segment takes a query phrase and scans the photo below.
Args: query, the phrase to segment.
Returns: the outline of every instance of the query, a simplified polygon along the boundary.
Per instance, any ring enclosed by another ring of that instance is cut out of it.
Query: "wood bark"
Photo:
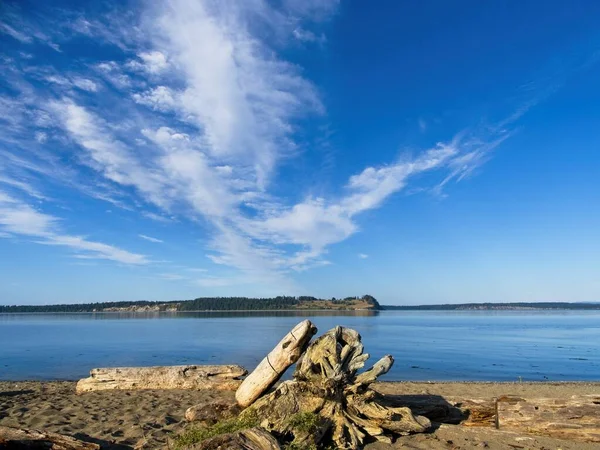
[[[315,326],[308,320],[304,320],[293,328],[258,365],[254,371],[247,377],[244,380],[236,391],[236,400],[240,406],[245,407],[251,404],[278,381],[283,374],[292,364],[296,363],[301,355],[305,350],[310,340],[317,330]]]
[[[80,393],[103,390],[168,389],[177,389],[200,390],[210,389],[223,390],[236,390],[242,382],[239,378],[247,374],[247,370],[240,366],[234,365],[186,365],[184,366],[132,367],[110,368],[99,368],[90,370],[90,377],[81,380],[77,383],[76,392]]]
[[[100,446],[96,444],[84,442],[68,436],[36,430],[32,430],[0,426],[0,448],[13,449],[41,449],[64,450],[99,450]]]
[[[502,430],[519,431],[558,438],[587,442],[600,442],[600,395],[591,395],[587,396],[574,396],[569,399],[541,398],[527,399],[511,396],[497,398],[497,418],[498,428]]]
[[[425,417],[413,415],[409,408],[385,405],[380,396],[368,386],[390,369],[394,361],[391,355],[386,355],[367,371],[357,375],[357,371],[363,367],[369,355],[364,353],[360,335],[354,330],[342,327],[335,327],[310,344],[297,365],[293,380],[284,382],[274,391],[262,397],[241,413],[241,418],[248,413],[263,418],[260,425],[282,439],[300,445],[333,445],[339,449],[359,449],[367,439],[390,443],[394,436],[427,431],[431,422]],[[313,418],[310,426],[297,426],[295,419],[307,415]]]
[[[265,430],[261,428],[251,428],[234,433],[217,436],[202,442],[185,450],[213,450],[217,449],[222,450],[280,450],[281,448],[275,438]]]
[[[205,425],[211,425],[219,421],[232,418],[238,415],[241,411],[241,407],[236,402],[216,401],[211,401],[213,402],[204,403],[190,407],[186,411],[184,416],[186,421],[191,422],[199,422]]]

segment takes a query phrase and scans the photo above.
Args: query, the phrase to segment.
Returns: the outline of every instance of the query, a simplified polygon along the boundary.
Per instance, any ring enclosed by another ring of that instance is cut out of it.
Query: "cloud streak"
[[[4,238],[16,236],[25,237],[41,244],[67,247],[75,252],[77,258],[102,259],[130,265],[138,265],[149,264],[147,256],[130,252],[111,245],[89,240],[84,237],[65,234],[60,232],[60,218],[40,212],[28,205],[0,191],[0,232]]]
[[[138,237],[147,241],[155,243],[164,243],[164,241],[153,237],[142,234],[138,234]]]
[[[429,185],[440,191],[451,181],[461,181],[487,160],[492,151],[511,134],[505,130],[510,120],[485,133],[465,132],[413,155],[405,155],[387,164],[373,165],[347,177],[347,181],[327,195],[310,195],[308,186],[299,201],[291,201],[277,190],[278,169],[302,151],[299,135],[305,119],[319,120],[327,114],[317,88],[304,76],[301,68],[279,56],[276,48],[266,44],[264,36],[275,36],[279,46],[326,40],[318,25],[335,15],[339,2],[331,0],[286,0],[276,5],[261,0],[248,2],[175,0],[149,3],[125,31],[118,17],[114,22],[73,18],[69,32],[113,47],[115,60],[86,61],[79,73],[68,73],[33,65],[14,79],[12,88],[21,97],[0,96],[0,109],[14,111],[0,137],[10,174],[0,173],[0,183],[41,200],[46,198],[27,177],[52,180],[166,226],[180,219],[206,232],[204,256],[229,274],[200,277],[195,284],[211,288],[236,284],[271,284],[274,290],[295,290],[292,273],[328,264],[327,249],[360,231],[360,216],[382,206],[388,199],[425,175],[435,174]],[[79,257],[94,257],[129,264],[151,264],[149,257],[61,232],[59,220],[5,194],[0,198],[2,234],[26,236],[44,244],[61,246],[76,251]],[[26,46],[14,27],[4,24],[3,31]],[[155,244],[164,241],[140,233],[138,237]],[[175,280],[180,276],[167,272],[162,278]],[[423,132],[428,127],[424,121],[418,121]]]

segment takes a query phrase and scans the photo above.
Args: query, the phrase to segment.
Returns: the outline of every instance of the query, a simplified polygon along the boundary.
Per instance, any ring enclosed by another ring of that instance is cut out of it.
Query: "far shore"
[[[351,313],[357,312],[362,313],[401,312],[442,312],[446,313],[477,312],[507,312],[514,311],[518,312],[555,311],[600,312],[600,308],[596,309],[586,308],[506,308],[454,309],[423,309],[406,307],[402,309],[313,309],[252,309],[242,310],[238,309],[234,310],[197,310],[175,311],[132,310],[112,311],[47,312],[0,312],[0,315],[56,315],[101,314],[172,314],[205,313],[263,313],[267,312],[271,313],[282,312],[296,313],[300,312],[315,313],[330,313],[334,312]]]

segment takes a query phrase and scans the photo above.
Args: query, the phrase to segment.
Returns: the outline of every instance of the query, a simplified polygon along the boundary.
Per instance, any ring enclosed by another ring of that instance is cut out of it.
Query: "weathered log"
[[[0,426],[0,448],[17,449],[41,449],[64,450],[99,450],[100,446],[94,443],[89,443],[64,435],[42,431]]]
[[[385,356],[369,370],[359,375],[355,373],[363,366],[369,354],[364,354],[360,336],[356,331],[342,327],[336,327],[311,343],[297,365],[293,380],[281,383],[276,390],[262,397],[241,413],[241,419],[250,414],[263,418],[260,426],[300,446],[307,445],[333,444],[338,449],[360,449],[367,437],[390,443],[394,436],[427,431],[431,423],[426,417],[414,416],[409,408],[385,405],[380,396],[368,386],[391,368],[394,360],[390,355]]]
[[[99,368],[90,370],[90,378],[80,379],[76,386],[76,393],[104,390],[164,389],[177,389],[200,390],[212,389],[219,390],[236,390],[242,382],[239,378],[247,374],[247,370],[241,366],[233,365],[185,365],[183,366],[131,367],[111,368]]]
[[[310,340],[317,330],[315,326],[308,320],[304,320],[293,328],[258,365],[254,371],[242,382],[236,392],[236,400],[240,406],[245,407],[251,404],[278,381],[283,374],[290,366],[296,362],[305,350]]]
[[[502,430],[521,431],[534,434],[585,442],[600,442],[600,395],[590,395],[588,396],[574,396],[569,399],[541,398],[528,399],[512,396],[498,397],[497,402],[497,427]]]
[[[216,449],[223,450],[280,450],[280,446],[274,437],[262,428],[251,428],[234,433],[221,435],[206,440],[201,443],[188,448],[185,450],[212,450]]]

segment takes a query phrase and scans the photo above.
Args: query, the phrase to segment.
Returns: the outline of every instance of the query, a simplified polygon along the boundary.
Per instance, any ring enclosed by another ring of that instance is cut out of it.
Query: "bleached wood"
[[[98,368],[90,370],[90,377],[78,381],[75,392],[80,393],[103,390],[167,389],[177,389],[200,390],[210,389],[223,390],[236,390],[241,383],[239,378],[248,373],[246,369],[237,365],[184,365],[180,366],[129,367],[111,368]]]
[[[235,396],[237,401],[240,406],[245,407],[249,406],[274,384],[292,364],[296,363],[301,355],[305,350],[310,340],[317,330],[315,326],[308,320],[304,320],[298,324],[288,333],[283,338],[267,356],[260,362],[256,368],[241,384],[237,390]]]
[[[432,426],[428,418],[416,415],[407,407],[397,407],[385,404],[381,396],[368,386],[392,367],[394,360],[388,355],[381,359],[369,370],[359,375],[355,372],[363,366],[369,355],[364,354],[360,335],[354,330],[343,327],[336,327],[312,342],[298,363],[293,380],[283,382],[272,392],[260,398],[241,413],[240,417],[257,416],[262,419],[261,426],[277,436],[293,436],[292,444],[300,448],[332,445],[337,449],[361,449],[366,440],[373,438],[381,442],[390,442],[394,436],[427,431]],[[295,420],[308,420],[307,416],[312,422],[311,428],[294,425]]]
[[[99,450],[100,446],[97,444],[84,442],[71,437],[55,433],[46,432],[42,431],[0,426],[0,448],[10,448],[29,449],[40,448],[56,450]]]
[[[600,442],[600,394],[598,395],[574,396],[568,399],[544,398],[533,398],[527,399],[511,396],[500,397],[497,401],[498,428],[502,430],[518,431],[564,439],[586,442]]]

